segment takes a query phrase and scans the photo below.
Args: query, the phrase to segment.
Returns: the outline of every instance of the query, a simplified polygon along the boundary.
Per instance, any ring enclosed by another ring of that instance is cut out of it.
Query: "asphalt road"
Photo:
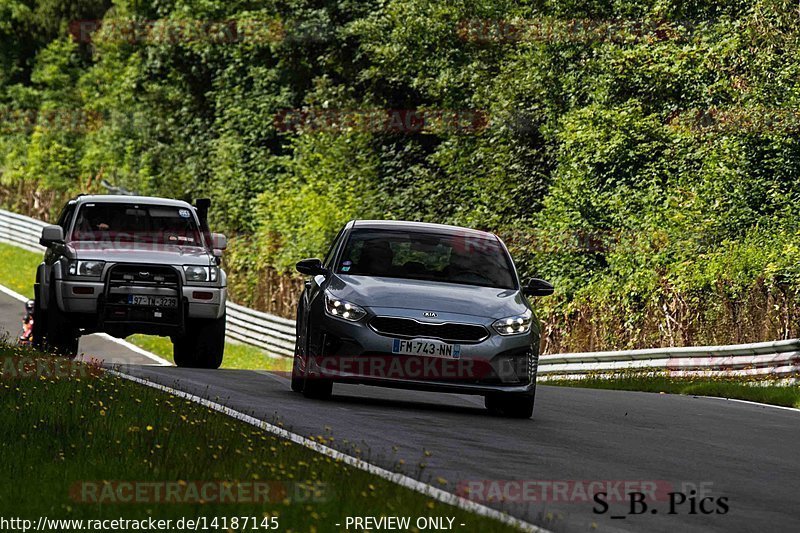
[[[128,363],[128,373],[215,400],[270,422],[282,422],[285,427],[305,436],[330,435],[342,450],[358,450],[373,463],[392,469],[404,459],[406,473],[414,473],[420,460],[427,463],[422,479],[444,478],[450,490],[469,480],[565,481],[569,489],[546,502],[493,504],[509,513],[557,531],[800,531],[800,412],[706,398],[540,386],[533,420],[509,420],[488,416],[479,397],[389,390],[359,386],[335,386],[331,401],[314,401],[290,392],[286,377],[264,372],[227,370],[209,371],[139,365],[142,357],[100,337],[83,343],[82,349],[111,363]],[[616,481],[656,482],[660,492],[701,490],[699,497],[727,498],[727,514],[692,514],[689,501],[677,508],[678,514],[669,514],[669,501],[654,502],[645,514],[626,516],[629,504],[612,505],[605,514],[594,514],[595,502],[581,500],[575,482],[604,481],[613,488]],[[16,332],[22,306],[0,293],[0,327]]]
[[[128,365],[150,365],[157,364],[154,360],[136,351],[130,349],[121,344],[114,342],[105,336],[97,335],[89,335],[80,339],[79,347],[80,359],[98,358],[110,363]],[[0,338],[5,336],[13,341],[18,337],[22,329],[22,319],[24,315],[24,303],[18,301],[6,294],[0,292]]]

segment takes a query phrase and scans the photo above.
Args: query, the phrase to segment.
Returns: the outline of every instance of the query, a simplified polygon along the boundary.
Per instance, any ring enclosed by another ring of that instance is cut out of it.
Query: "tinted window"
[[[356,230],[351,233],[336,271],[341,274],[374,276],[435,281],[509,289],[516,288],[509,257],[498,240],[470,235],[435,234],[410,231]]]
[[[78,212],[72,240],[79,241],[102,241],[111,240],[121,242],[140,242],[189,246],[202,246],[202,242],[197,224],[190,210],[182,207],[141,205],[112,203],[84,204]]]
[[[333,241],[325,258],[322,264],[327,268],[331,269],[333,265],[331,264],[334,258],[335,252],[339,244],[339,241],[345,229],[339,231],[336,237]]]
[[[65,235],[68,230],[71,223],[75,208],[75,204],[68,204],[64,209],[59,217],[57,224],[64,229]]]

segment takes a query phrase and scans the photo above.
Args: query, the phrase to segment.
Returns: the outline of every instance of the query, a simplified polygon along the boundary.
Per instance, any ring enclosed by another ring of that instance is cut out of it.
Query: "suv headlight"
[[[68,268],[69,275],[74,276],[97,277],[101,277],[106,262],[100,261],[70,261]]]
[[[363,308],[355,304],[335,297],[327,291],[325,293],[325,309],[327,314],[331,316],[354,322],[359,320],[367,314]]]
[[[530,331],[532,322],[532,312],[529,310],[522,314],[500,319],[493,323],[493,327],[499,334],[504,336],[528,333]]]
[[[216,267],[194,266],[183,266],[187,283],[198,282],[213,282],[217,281],[218,275],[218,270]]]

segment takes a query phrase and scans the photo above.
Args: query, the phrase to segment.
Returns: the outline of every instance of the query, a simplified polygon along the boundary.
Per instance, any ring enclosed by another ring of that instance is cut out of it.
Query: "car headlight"
[[[216,267],[194,266],[183,266],[186,279],[188,283],[195,282],[213,282],[217,281],[218,271]]]
[[[350,302],[335,297],[327,291],[325,293],[325,309],[327,314],[331,316],[354,322],[359,320],[367,314],[363,308]]]
[[[103,261],[71,261],[69,264],[68,271],[71,276],[101,277],[105,264]]]
[[[528,333],[530,331],[532,323],[532,314],[529,309],[526,313],[497,320],[493,323],[493,327],[499,334],[504,336]]]

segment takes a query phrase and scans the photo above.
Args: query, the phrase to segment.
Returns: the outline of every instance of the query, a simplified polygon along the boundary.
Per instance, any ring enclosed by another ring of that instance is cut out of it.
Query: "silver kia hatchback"
[[[313,398],[329,398],[334,382],[341,382],[433,391],[485,395],[487,408],[495,414],[528,419],[533,412],[541,330],[527,297],[550,295],[554,286],[535,278],[522,285],[507,248],[495,234],[454,226],[414,222],[351,220],[339,233],[324,260],[308,259],[299,262],[296,270],[310,277],[300,298],[297,315],[297,332],[291,388]]]

